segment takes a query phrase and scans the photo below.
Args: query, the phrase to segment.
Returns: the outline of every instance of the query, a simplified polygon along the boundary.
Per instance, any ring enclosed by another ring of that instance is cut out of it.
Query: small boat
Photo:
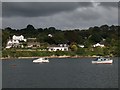
[[[112,64],[113,62],[113,60],[109,58],[101,57],[99,57],[92,61],[93,64]]]
[[[32,61],[35,63],[48,63],[49,62],[48,58],[39,58]]]

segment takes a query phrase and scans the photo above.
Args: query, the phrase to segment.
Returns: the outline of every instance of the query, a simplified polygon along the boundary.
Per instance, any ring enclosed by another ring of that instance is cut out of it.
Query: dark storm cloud
[[[114,7],[118,7],[118,2],[101,2],[99,5],[107,8]]]
[[[92,6],[92,3],[88,2],[79,2],[81,3],[73,2],[4,2],[3,5],[3,17],[15,16],[19,16],[32,17],[43,16],[47,16],[61,12],[71,11],[74,10],[79,7],[83,7]]]
[[[28,24],[32,24],[33,25],[37,28],[41,27],[42,28],[50,27],[53,26],[59,29],[64,29],[83,28],[87,28],[93,26],[99,26],[105,24],[111,25],[113,24],[117,24],[118,22],[118,7],[115,5],[118,3],[110,2],[4,2],[2,6],[3,6],[2,11],[3,16],[2,21],[2,26],[3,28],[8,27],[19,29],[26,27]]]
[[[79,6],[82,7],[92,7],[93,6],[92,2],[78,2]],[[76,3],[77,3],[77,2],[76,1]]]

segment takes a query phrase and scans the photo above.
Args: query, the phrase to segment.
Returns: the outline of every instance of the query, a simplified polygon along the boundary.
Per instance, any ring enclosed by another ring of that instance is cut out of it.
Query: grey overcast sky
[[[35,28],[39,28],[54,27],[58,29],[81,29],[88,28],[92,26],[100,26],[105,24],[112,25],[118,25],[118,3],[116,2],[3,2],[2,5],[2,28],[10,27],[16,29],[20,29],[25,28],[28,24],[32,24]]]

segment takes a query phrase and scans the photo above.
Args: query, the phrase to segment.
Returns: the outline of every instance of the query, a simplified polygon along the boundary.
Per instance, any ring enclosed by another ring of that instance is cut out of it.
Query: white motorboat
[[[112,64],[113,62],[113,60],[109,58],[99,57],[92,61],[93,64]]]
[[[35,63],[48,63],[49,62],[48,58],[39,58],[32,61]]]

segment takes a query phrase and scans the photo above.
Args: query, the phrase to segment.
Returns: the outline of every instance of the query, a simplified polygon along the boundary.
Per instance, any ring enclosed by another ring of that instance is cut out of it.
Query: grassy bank
[[[9,50],[5,50],[2,52],[2,56],[3,58],[8,57],[39,57],[52,56],[75,56],[76,55],[75,52],[61,51],[52,52],[48,51],[21,51]]]
[[[61,56],[66,57],[67,56],[71,57],[75,56],[73,57],[82,57],[80,56],[84,57],[87,56],[88,57],[103,56],[115,56],[113,54],[109,54],[108,55],[107,50],[105,54],[104,51],[100,50],[102,51],[92,51],[85,49],[87,50],[83,49],[79,50],[81,51],[55,51],[51,52],[49,51],[45,51],[31,50],[26,51],[28,50],[21,50],[11,49],[9,50],[3,50],[2,53],[2,58],[12,58],[27,57],[53,57],[57,56],[58,58],[58,56],[63,57]]]

